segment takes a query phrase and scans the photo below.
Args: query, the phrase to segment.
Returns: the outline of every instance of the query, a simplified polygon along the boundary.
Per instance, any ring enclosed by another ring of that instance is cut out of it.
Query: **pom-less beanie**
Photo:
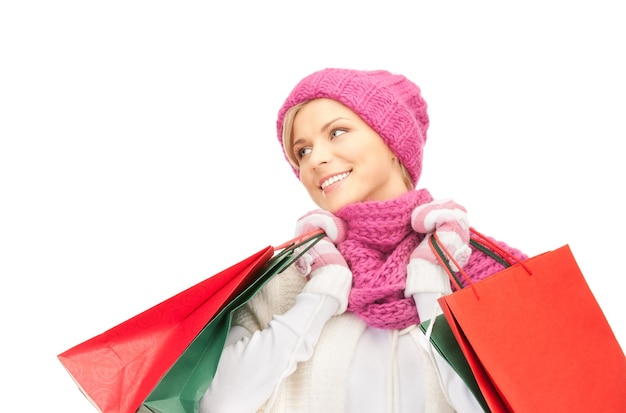
[[[328,68],[313,73],[301,80],[290,93],[279,111],[277,122],[277,135],[287,159],[288,159],[283,143],[283,130],[285,114],[292,107],[300,103],[319,98],[328,98],[336,100],[349,108],[363,119],[370,127],[376,131],[410,174],[413,184],[417,184],[422,169],[423,148],[426,141],[429,122],[426,103],[422,97],[419,87],[404,76],[383,70],[366,71],[349,69]],[[294,167],[295,174],[299,177],[299,171]]]

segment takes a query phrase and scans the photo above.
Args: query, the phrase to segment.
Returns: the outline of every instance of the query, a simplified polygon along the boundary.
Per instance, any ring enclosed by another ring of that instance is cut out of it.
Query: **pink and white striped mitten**
[[[469,259],[471,252],[469,245],[470,237],[469,223],[465,208],[451,200],[436,200],[426,204],[418,206],[412,213],[411,224],[415,231],[427,235],[411,254],[409,263],[407,267],[407,279],[405,291],[406,298],[413,295],[421,320],[429,319],[442,312],[436,300],[443,295],[451,293],[451,287],[447,272],[440,264],[429,246],[428,239],[435,231],[439,240],[461,267],[465,265]],[[450,264],[453,271],[459,271],[450,259]]]
[[[318,229],[324,230],[326,236],[320,240],[296,261],[295,266],[301,274],[309,279],[302,292],[318,293],[329,295],[339,300],[339,309],[337,314],[343,313],[347,307],[349,294],[352,283],[352,274],[345,259],[338,250],[336,245],[344,240],[346,235],[345,223],[328,211],[318,209],[308,213],[299,219],[296,225],[296,236],[302,235]]]

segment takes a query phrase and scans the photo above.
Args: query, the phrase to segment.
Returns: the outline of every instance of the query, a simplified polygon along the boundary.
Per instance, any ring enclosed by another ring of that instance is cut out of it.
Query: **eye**
[[[297,159],[301,159],[303,157],[307,155],[311,152],[312,148],[308,147],[300,147],[295,150],[296,156]]]
[[[332,130],[331,129],[330,136],[333,138],[337,137],[347,132],[347,130],[342,128],[336,128]]]

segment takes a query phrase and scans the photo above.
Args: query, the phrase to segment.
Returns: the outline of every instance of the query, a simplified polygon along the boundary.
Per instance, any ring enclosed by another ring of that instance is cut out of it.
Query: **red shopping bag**
[[[511,266],[475,284],[461,271],[470,286],[438,299],[444,314],[475,376],[481,390],[492,412],[585,412],[626,413],[626,360],[624,353],[567,245],[520,262],[472,228],[473,239],[510,262]],[[458,282],[443,257],[438,255],[440,261],[447,269],[452,281]],[[441,251],[435,236],[430,242],[434,252]]]
[[[297,258],[294,253],[294,248],[314,239],[318,239],[319,230],[276,247],[268,246],[238,263],[100,334],[59,354],[58,358],[83,393],[101,413],[135,413],[172,366],[208,323],[239,294],[254,282],[261,273],[266,277],[278,273]],[[227,331],[220,331],[222,346]],[[274,255],[280,249],[281,253]]]

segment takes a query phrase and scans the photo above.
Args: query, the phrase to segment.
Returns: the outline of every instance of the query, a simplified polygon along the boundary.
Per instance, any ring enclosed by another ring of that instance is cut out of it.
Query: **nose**
[[[332,148],[330,147],[330,143],[326,141],[322,141],[315,144],[311,151],[310,158],[311,165],[314,167],[328,163],[332,158]]]

